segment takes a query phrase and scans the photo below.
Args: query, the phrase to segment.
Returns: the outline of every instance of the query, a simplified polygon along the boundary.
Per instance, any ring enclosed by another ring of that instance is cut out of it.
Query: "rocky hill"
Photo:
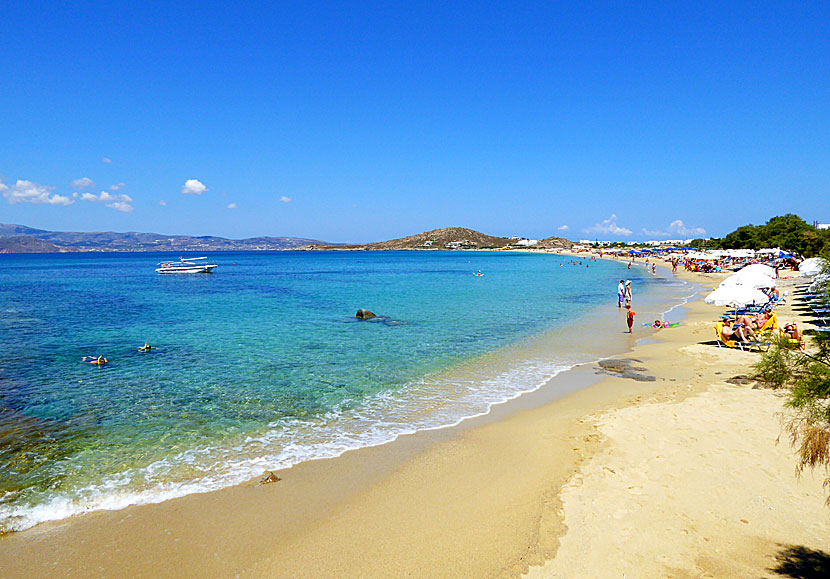
[[[110,232],[65,232],[41,230],[13,224],[0,224],[0,240],[15,238],[19,241],[5,243],[6,253],[29,252],[41,252],[31,248],[42,247],[44,252],[63,251],[102,252],[122,252],[169,251],[176,252],[278,250],[293,249],[310,244],[320,244],[325,242],[304,238],[282,237],[260,237],[238,240],[212,236],[193,236],[175,235],[171,236],[153,233],[128,232],[124,233]],[[38,246],[35,241],[23,242],[20,238],[39,240],[47,244]],[[49,249],[52,245],[55,249]]]
[[[539,241],[539,243],[533,247],[540,249],[569,249],[575,244],[567,239],[560,237],[550,237]]]
[[[524,247],[515,239],[490,236],[474,230],[463,228],[442,228],[394,240],[358,245],[347,245],[334,247],[323,245],[313,245],[302,248],[320,250],[337,249],[360,250],[419,250],[434,249],[438,250],[457,249],[500,249],[512,247]],[[564,238],[556,237],[551,237],[529,247],[542,249],[561,248],[569,248],[574,244]]]
[[[0,237],[0,253],[60,253],[72,250],[67,249],[28,235],[21,236]]]
[[[444,228],[430,231],[411,236],[393,240],[368,244],[367,248],[377,250],[402,249],[469,249],[502,248],[511,244],[511,240],[507,238],[496,237],[487,235],[474,230],[463,228]]]

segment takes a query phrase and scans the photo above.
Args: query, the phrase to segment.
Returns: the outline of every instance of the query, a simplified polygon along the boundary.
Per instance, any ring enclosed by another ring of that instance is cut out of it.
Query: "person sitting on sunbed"
[[[740,324],[733,325],[731,320],[725,320],[722,330],[722,334],[724,341],[733,340],[737,337],[738,340],[742,342],[749,342],[748,335],[754,339],[755,333],[748,325]]]
[[[801,334],[798,327],[796,322],[792,322],[787,324],[783,326],[783,331],[791,340],[801,341]]]
[[[761,330],[771,317],[771,313],[765,310],[754,316],[741,315],[737,317],[736,322],[738,324],[743,324],[744,326],[753,330]]]

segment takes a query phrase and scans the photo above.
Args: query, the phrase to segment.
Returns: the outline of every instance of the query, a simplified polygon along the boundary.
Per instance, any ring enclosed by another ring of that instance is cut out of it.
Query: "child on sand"
[[[627,319],[628,331],[629,333],[633,333],[632,328],[634,320],[635,312],[629,308],[627,314]]]

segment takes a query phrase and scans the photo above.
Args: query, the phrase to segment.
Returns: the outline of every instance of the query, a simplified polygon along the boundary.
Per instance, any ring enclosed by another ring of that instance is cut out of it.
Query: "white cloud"
[[[600,223],[586,229],[585,232],[588,233],[607,234],[621,236],[628,236],[632,234],[632,231],[624,227],[619,226],[616,222],[617,217],[614,213],[608,219],[604,220]]]
[[[563,225],[557,228],[560,231],[566,231],[570,228],[569,227],[568,225]]]
[[[18,180],[14,185],[8,186],[0,182],[0,194],[7,199],[9,204],[24,203],[59,205],[67,206],[75,202],[67,196],[50,193],[55,188],[46,186],[24,180]]]
[[[279,198],[282,203],[289,203],[293,200],[292,199],[291,197],[283,196]]]
[[[118,210],[118,211],[130,213],[134,210],[134,207],[125,202],[115,202],[105,205],[108,207]]]
[[[112,163],[112,161],[110,158],[104,157],[103,156],[102,161],[103,163],[108,164]]]
[[[114,184],[108,188],[112,191],[117,191],[125,187],[125,183],[121,182],[120,183]]]
[[[71,183],[71,186],[76,189],[80,189],[93,188],[95,187],[95,182],[91,179],[87,177],[82,178],[73,180]]]
[[[196,179],[188,179],[185,183],[181,191],[182,194],[195,194],[200,195],[206,191],[207,191],[207,187],[203,183]]]
[[[99,195],[88,193],[83,193],[81,196],[81,200],[86,201],[104,203],[108,207],[123,212],[132,212],[135,208],[130,204],[134,200],[129,196],[125,194],[113,195],[106,191],[102,191]]]
[[[231,204],[227,205],[227,209],[237,209],[237,204],[235,203],[229,203]]]
[[[167,204],[165,200],[160,200],[159,203],[159,205],[164,206],[168,205]]]
[[[666,231],[655,231],[644,229],[642,230],[644,234],[654,237],[668,237],[672,236],[691,237],[702,237],[706,235],[706,229],[699,227],[690,228],[685,225],[682,220],[674,220],[668,227]]]
[[[687,228],[682,220],[674,220],[669,226],[669,232],[675,234],[686,236],[701,236],[706,235],[706,229],[699,227]]]

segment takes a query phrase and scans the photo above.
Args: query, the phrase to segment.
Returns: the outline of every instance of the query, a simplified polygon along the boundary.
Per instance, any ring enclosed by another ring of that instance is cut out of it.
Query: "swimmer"
[[[137,350],[144,352],[150,352],[153,347],[149,345],[149,343],[145,341],[145,342],[144,346],[141,347]]]
[[[108,360],[102,356],[85,356],[82,358],[82,362],[93,364],[102,365],[108,363]]]

